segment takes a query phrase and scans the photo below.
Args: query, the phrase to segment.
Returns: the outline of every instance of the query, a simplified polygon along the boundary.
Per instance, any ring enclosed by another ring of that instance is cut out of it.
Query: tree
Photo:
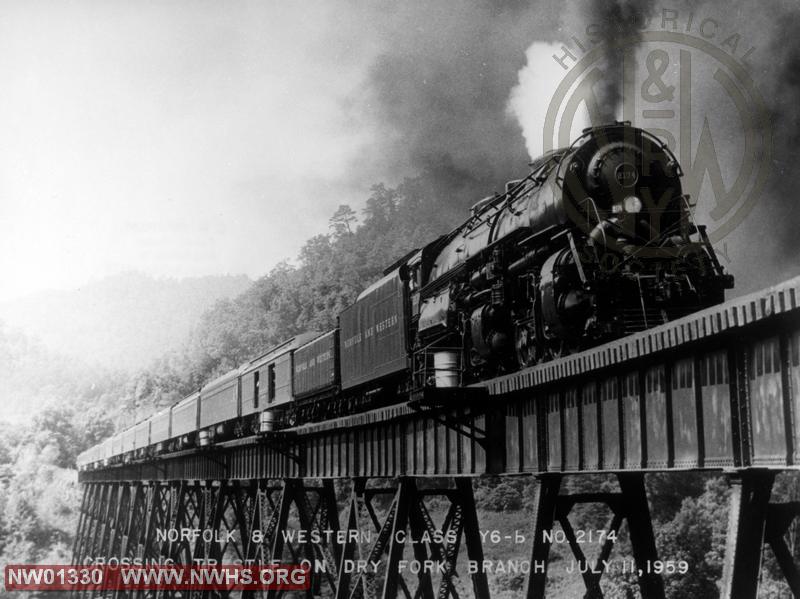
[[[365,224],[369,224],[384,229],[394,223],[398,202],[400,198],[400,194],[397,189],[388,189],[383,183],[372,186],[370,196],[367,200],[364,210],[365,220]]]
[[[355,223],[357,219],[356,214],[349,205],[341,204],[337,209],[329,221],[329,226],[333,229],[335,237],[340,237],[346,234],[350,235],[352,234],[351,223]]]
[[[70,468],[74,463],[74,459],[79,451],[81,435],[75,428],[72,422],[72,411],[65,407],[49,407],[33,417],[31,440],[39,453],[51,451],[52,455],[51,463],[62,468]]]
[[[671,598],[694,597],[718,597],[717,583],[722,573],[728,516],[727,505],[730,491],[726,480],[722,477],[715,477],[707,480],[703,494],[696,498],[688,497],[684,499],[679,510],[671,521],[660,526],[656,532],[656,541],[663,560],[685,560],[690,568],[686,574],[665,576],[666,595]]]

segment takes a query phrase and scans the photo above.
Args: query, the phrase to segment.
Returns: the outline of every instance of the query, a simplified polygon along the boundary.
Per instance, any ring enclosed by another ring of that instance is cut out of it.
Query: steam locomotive
[[[205,446],[239,436],[264,433],[310,421],[325,419],[439,392],[452,394],[470,384],[545,361],[660,324],[722,301],[734,280],[723,271],[702,225],[694,224],[690,198],[682,193],[680,165],[667,146],[654,136],[625,122],[587,129],[570,147],[550,151],[532,163],[528,176],[508,183],[504,192],[478,201],[463,225],[396,261],[341,314],[335,331],[299,335],[201,388],[202,390],[80,455],[79,467],[88,468],[193,446]]]

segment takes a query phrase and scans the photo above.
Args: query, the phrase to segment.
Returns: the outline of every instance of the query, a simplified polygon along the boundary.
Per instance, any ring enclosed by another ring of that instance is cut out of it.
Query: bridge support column
[[[793,520],[800,517],[800,501],[781,504],[770,504],[768,511],[765,532],[765,541],[770,544],[783,574],[795,598],[800,599],[800,565],[796,562],[784,537],[791,525]]]
[[[720,599],[755,599],[757,595],[758,579],[761,563],[767,510],[775,474],[768,471],[754,472],[730,477],[731,489],[725,557],[723,568],[723,588]]]
[[[96,485],[92,484],[85,484],[83,490],[76,535],[73,545],[73,551],[72,564],[80,564],[85,557],[85,542],[87,538],[92,524],[91,513],[91,505]]]
[[[633,555],[637,569],[643,572],[638,580],[641,593],[644,598],[665,599],[665,590],[662,578],[657,574],[653,573],[650,566],[658,559],[658,555],[649,507],[644,484],[644,473],[620,473],[617,477],[620,485],[622,508],[624,515],[627,519]]]
[[[544,533],[551,530],[555,521],[556,511],[562,478],[560,474],[537,476],[534,504],[533,544],[531,562],[531,573],[529,579],[527,594],[527,599],[541,599],[545,597],[545,591],[549,558],[550,542]]]
[[[644,475],[640,473],[621,473],[617,476],[621,492],[579,493],[561,493],[562,475],[554,474],[537,477],[531,567],[527,595],[528,599],[541,599],[545,598],[550,545],[549,535],[555,523],[559,523],[583,577],[586,590],[584,599],[599,599],[603,597],[600,581],[604,571],[602,564],[609,559],[614,545],[614,539],[619,531],[623,520],[627,519],[634,559],[637,569],[643,572],[638,581],[642,597],[649,599],[663,599],[666,595],[661,577],[648,571],[647,563],[658,559],[651,519],[644,486]],[[588,560],[569,519],[570,513],[575,506],[583,503],[604,503],[610,508],[612,515],[606,530],[606,537],[595,560]]]
[[[787,545],[784,536],[794,519],[800,516],[800,502],[773,504],[769,502],[776,473],[772,471],[747,471],[730,477],[731,493],[721,599],[756,599],[764,546],[768,542],[795,598],[800,598],[800,570]]]

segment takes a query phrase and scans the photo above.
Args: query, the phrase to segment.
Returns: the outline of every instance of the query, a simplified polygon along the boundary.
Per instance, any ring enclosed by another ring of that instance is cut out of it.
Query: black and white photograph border
[[[0,572],[7,597],[132,597],[509,598],[800,599],[800,211],[795,210],[800,136],[800,0],[657,0],[370,2],[9,0],[0,4],[0,358]]]

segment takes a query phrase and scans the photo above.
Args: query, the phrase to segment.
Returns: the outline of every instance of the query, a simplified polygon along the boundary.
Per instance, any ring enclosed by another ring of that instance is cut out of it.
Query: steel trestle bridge
[[[794,561],[784,536],[800,512],[800,502],[773,503],[770,494],[777,474],[800,468],[800,277],[784,283],[601,346],[464,389],[457,395],[434,397],[325,422],[81,472],[84,492],[74,550],[74,563],[105,557],[189,563],[193,560],[307,561],[324,565],[309,593],[339,599],[358,597],[448,598],[472,594],[482,599],[490,596],[486,572],[465,573],[464,560],[480,563],[487,557],[476,510],[471,478],[482,475],[529,475],[537,482],[529,555],[535,567],[525,581],[528,599],[544,597],[551,544],[547,534],[558,522],[579,564],[589,563],[569,518],[575,505],[601,503],[609,510],[608,532],[617,532],[626,521],[642,597],[664,598],[664,580],[647,566],[659,559],[643,480],[647,472],[719,471],[729,478],[732,487],[721,597],[756,598],[764,545],[769,544],[794,596],[800,598],[800,566]],[[563,477],[605,472],[617,478],[616,490],[570,494]],[[195,539],[163,540],[157,531],[187,529],[229,532],[227,545]],[[401,574],[397,565],[406,559],[444,564],[438,573]],[[584,572],[585,597],[602,597],[601,572]],[[384,563],[380,572],[354,571],[344,565],[359,561]],[[599,560],[611,556],[613,542],[601,543]]]

